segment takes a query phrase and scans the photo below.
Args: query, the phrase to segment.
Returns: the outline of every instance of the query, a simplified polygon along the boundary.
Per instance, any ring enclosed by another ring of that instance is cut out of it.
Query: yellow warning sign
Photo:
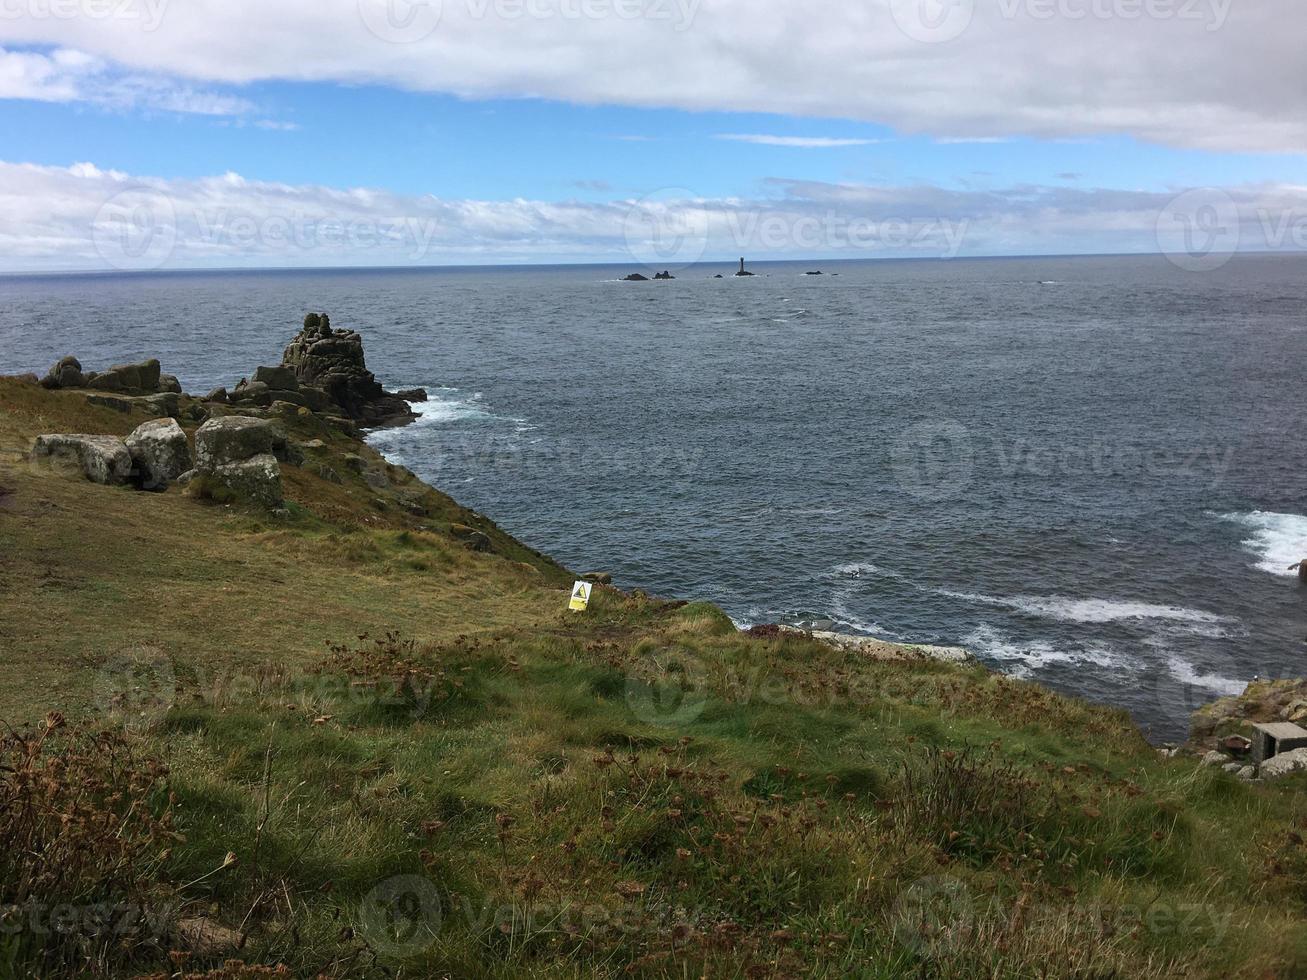
[[[592,588],[592,584],[584,581],[579,581],[575,583],[571,596],[569,607],[571,611],[581,612],[587,610],[590,599]]]

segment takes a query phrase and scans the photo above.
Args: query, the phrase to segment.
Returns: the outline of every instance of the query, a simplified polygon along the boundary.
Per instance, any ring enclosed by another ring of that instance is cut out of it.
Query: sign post
[[[590,582],[577,581],[573,588],[569,605],[569,609],[574,612],[583,612],[587,610],[593,586]]]

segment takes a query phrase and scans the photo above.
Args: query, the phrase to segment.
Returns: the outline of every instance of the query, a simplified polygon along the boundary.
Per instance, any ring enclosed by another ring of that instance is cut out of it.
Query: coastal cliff
[[[361,337],[313,314],[278,365],[200,398],[179,391],[155,362],[90,373],[69,357],[45,377],[0,379],[0,636],[6,673],[0,703],[0,948],[19,976],[924,976],[1302,976],[1307,969],[1307,774],[1255,786],[1192,756],[1161,757],[1124,714],[984,670],[961,651],[912,648],[774,628],[742,633],[715,607],[596,584],[586,612],[568,611],[573,574],[369,448],[359,427],[403,421],[408,405],[365,371]]]

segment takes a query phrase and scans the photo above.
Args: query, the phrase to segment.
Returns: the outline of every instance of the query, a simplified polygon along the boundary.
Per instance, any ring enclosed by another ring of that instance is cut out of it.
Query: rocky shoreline
[[[282,465],[303,466],[321,445],[290,441],[280,420],[315,418],[350,439],[362,441],[364,429],[405,425],[417,418],[409,404],[426,400],[426,391],[388,392],[366,366],[362,337],[357,331],[333,329],[326,313],[310,313],[286,348],[280,366],[262,366],[228,390],[220,387],[200,397],[186,395],[176,377],[164,373],[156,359],[89,372],[75,356],[61,358],[43,378],[27,374],[19,380],[51,390],[81,392],[90,405],[148,418],[125,437],[101,434],[49,433],[36,437],[29,458],[100,483],[160,492],[177,483],[196,496],[227,501],[243,500],[272,512],[283,512]],[[1254,682],[1239,696],[1219,699],[1194,712],[1190,738],[1183,746],[1163,746],[1163,755],[1190,757],[1248,780],[1278,776],[1307,768],[1307,748],[1291,751],[1261,764],[1251,764],[1250,751],[1255,724],[1307,724],[1307,682],[1303,681]],[[965,648],[895,643],[833,630],[829,622],[759,625],[744,631],[752,637],[803,636],[828,647],[877,661],[979,665],[979,660]],[[458,524],[452,533],[476,550],[489,543],[484,533]],[[328,466],[309,460],[327,480],[335,474]],[[181,422],[194,427],[194,451]]]

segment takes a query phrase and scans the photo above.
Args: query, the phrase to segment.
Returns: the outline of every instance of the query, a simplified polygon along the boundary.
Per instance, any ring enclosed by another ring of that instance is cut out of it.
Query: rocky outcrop
[[[115,366],[104,372],[87,377],[86,387],[96,390],[129,395],[154,394],[160,392],[161,373],[160,362],[156,359],[150,359],[140,363]]]
[[[133,464],[131,455],[123,441],[115,436],[79,434],[49,434],[37,436],[31,455],[33,462],[44,463],[66,474],[80,474],[94,482],[105,485],[126,485],[132,480]]]
[[[245,460],[221,464],[206,472],[200,471],[202,475],[240,497],[270,510],[279,509],[284,501],[279,463],[273,455],[264,452]]]
[[[275,452],[287,453],[289,449],[285,434],[275,425],[263,419],[237,416],[209,420],[198,429],[195,439],[195,469],[209,487],[216,484],[241,497],[269,509],[281,507],[283,496],[280,468]]]
[[[77,358],[69,356],[58,361],[40,382],[42,387],[52,390],[64,388],[80,388],[85,386],[86,381],[81,364]]]
[[[151,420],[141,425],[126,438],[125,443],[135,467],[137,481],[143,490],[162,490],[193,466],[187,435],[173,418]]]
[[[649,281],[648,277],[638,273],[633,273],[624,277],[622,281],[633,282],[640,282]]]
[[[151,359],[135,364],[116,365],[103,372],[85,371],[77,358],[70,356],[58,361],[39,383],[49,390],[68,389],[86,389],[127,396],[155,395],[161,393],[182,394],[181,384],[175,376],[162,374],[158,359]]]
[[[202,425],[195,435],[195,463],[198,471],[207,472],[221,465],[244,461],[261,454],[273,454],[286,448],[287,440],[283,431],[268,420],[242,416],[230,416],[210,420]]]
[[[666,280],[674,280],[676,277],[668,271],[664,271],[656,274],[653,278],[656,280],[668,281]]]
[[[327,314],[310,313],[305,319],[304,327],[286,349],[283,358],[283,367],[290,369],[302,388],[314,388],[324,392],[329,404],[350,419],[370,427],[404,424],[416,417],[405,400],[397,395],[386,392],[366,366],[361,335],[350,330],[332,330]]]
[[[1196,750],[1206,750],[1219,737],[1232,734],[1247,733],[1252,724],[1280,722],[1307,723],[1307,679],[1281,679],[1250,682],[1242,694],[1217,700],[1201,707],[1191,716],[1191,742]]]

